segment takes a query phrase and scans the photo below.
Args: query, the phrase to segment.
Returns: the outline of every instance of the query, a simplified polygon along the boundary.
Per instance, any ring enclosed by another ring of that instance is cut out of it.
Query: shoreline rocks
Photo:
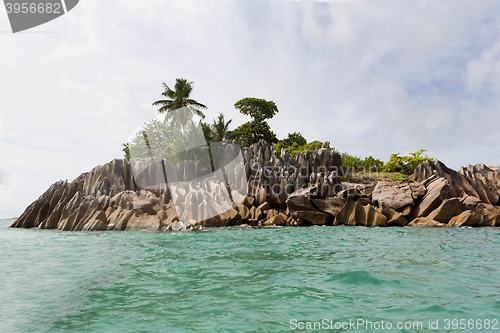
[[[463,167],[458,172],[448,168],[440,161],[427,161],[416,168],[413,181],[408,180],[397,184],[386,181],[364,181],[360,183],[341,182],[342,164],[339,154],[331,151],[327,147],[291,156],[283,150],[279,156],[267,142],[262,141],[249,147],[240,147],[244,163],[232,169],[227,167],[225,173],[208,177],[198,184],[186,182],[168,186],[164,184],[148,190],[138,186],[134,177],[134,169],[146,170],[140,176],[147,180],[158,179],[160,169],[151,161],[135,163],[118,159],[84,173],[71,182],[61,180],[53,184],[16,219],[11,227],[26,228],[55,229],[69,231],[120,230],[173,231],[199,230],[205,227],[239,226],[259,228],[270,226],[303,226],[318,225],[335,226],[339,225],[377,227],[500,227],[500,168],[481,165]],[[167,167],[177,170],[180,180],[197,171],[189,162],[184,161]],[[229,153],[234,154],[234,145]]]

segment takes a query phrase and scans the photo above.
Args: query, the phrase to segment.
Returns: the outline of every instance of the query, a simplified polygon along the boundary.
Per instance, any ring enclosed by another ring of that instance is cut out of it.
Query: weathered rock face
[[[387,219],[387,225],[389,226],[393,226],[402,227],[407,225],[409,221],[405,218],[403,214],[383,205],[377,209],[378,212],[384,215]]]
[[[342,173],[342,166],[340,154],[329,150],[329,142],[320,149],[315,151],[307,151],[303,153],[298,153],[294,155],[294,159],[298,162],[301,167],[306,170],[306,174],[308,178],[312,173],[318,174],[319,173],[325,173],[330,171]]]
[[[415,182],[407,181],[397,184],[384,181],[361,180],[357,183],[340,183],[338,175],[342,170],[340,156],[325,147],[316,151],[297,154],[292,158],[283,149],[280,156],[264,141],[252,146],[240,148],[245,162],[205,176],[199,182],[190,181],[198,172],[195,163],[184,161],[174,165],[166,162],[115,160],[81,175],[71,182],[61,181],[55,183],[25,210],[11,227],[54,229],[73,231],[112,230],[183,231],[222,226],[243,225],[248,227],[325,225],[423,227],[500,227],[500,210],[498,199],[500,192],[500,168],[489,168],[483,165],[469,166],[456,173],[438,161],[422,163],[415,171]],[[227,145],[220,160],[229,159],[240,150],[239,146]],[[171,173],[175,182],[166,185],[165,169]],[[139,170],[141,175],[134,179],[134,172]]]
[[[322,198],[322,196],[318,194],[318,187],[308,187],[294,192],[288,199],[286,203],[291,216],[294,220],[308,224],[325,225],[330,225],[333,223],[333,219],[342,209],[345,204],[346,200],[340,197],[332,197]]]
[[[422,217],[414,220],[408,224],[409,227],[413,227],[432,228],[447,227],[448,225],[434,220],[428,217]]]
[[[440,206],[433,211],[428,215],[428,218],[441,223],[448,223],[453,217],[458,215],[465,211],[466,209],[464,205],[460,200],[460,198],[450,198],[452,199],[447,199],[442,202]]]
[[[491,213],[487,214],[479,214],[473,211],[464,211],[463,213],[453,218],[449,221],[449,226],[460,227],[491,227],[500,226],[500,215]]]
[[[364,226],[371,227],[379,226],[383,227],[387,226],[387,218],[382,214],[376,211],[374,207],[368,205],[364,206],[352,200],[353,199],[348,199],[341,211],[337,214],[335,218],[334,225]]]
[[[400,209],[406,206],[413,205],[414,203],[414,199],[412,194],[412,190],[409,184],[394,184],[386,181],[382,181],[377,183],[372,195],[372,200],[374,204],[378,204],[380,206],[385,206],[394,210]]]
[[[445,178],[439,178],[435,176],[431,176],[425,180],[422,184],[426,187],[426,193],[421,200],[417,206],[413,209],[412,215],[414,218],[421,217],[425,217],[429,215],[432,211],[439,207],[444,200],[452,197],[453,190]]]
[[[435,174],[439,177],[445,178],[453,189],[452,197],[462,197],[462,193],[479,198],[482,202],[494,205],[498,204],[500,192],[500,171],[490,169],[483,165],[469,166],[457,172],[446,167],[442,162],[436,160],[432,162],[428,161],[417,166],[414,175],[416,181],[422,181]]]
[[[245,164],[225,169],[224,178],[221,173],[194,185],[188,181],[198,175],[194,162],[184,161],[172,166],[167,160],[163,162],[116,160],[83,174],[72,182],[60,181],[54,184],[40,197],[28,207],[25,211],[11,226],[15,227],[72,230],[190,230],[212,226],[224,226],[245,223],[255,225],[267,219],[267,212],[273,208],[283,211],[287,208],[286,202],[290,194],[303,188],[313,173],[317,185],[315,189],[324,197],[334,195],[329,189],[339,183],[337,174],[331,170],[341,169],[340,156],[326,148],[313,152],[307,152],[301,159],[302,164],[283,150],[279,157],[270,145],[262,141],[252,146],[241,148]],[[326,224],[330,223],[330,214],[319,211],[311,211],[307,213],[296,213],[297,218],[307,223]],[[269,223],[277,225],[294,222],[290,215],[279,212]],[[221,160],[234,153],[235,146],[227,145],[223,153]],[[166,168],[170,180],[180,182],[166,187],[164,174]],[[328,208],[331,212],[338,208],[333,207]],[[134,179],[134,171],[138,178]]]
[[[342,209],[346,202],[346,200],[340,197],[328,197],[330,198],[318,199],[311,199],[311,202],[314,207],[321,212],[326,213],[333,217],[337,215]]]

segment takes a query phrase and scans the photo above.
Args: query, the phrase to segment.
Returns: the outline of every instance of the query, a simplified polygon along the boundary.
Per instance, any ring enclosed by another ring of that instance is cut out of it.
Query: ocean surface
[[[296,331],[447,332],[500,332],[500,228],[466,229],[439,229],[340,227],[278,228],[252,230],[232,228],[212,229],[200,232],[166,233],[136,232],[66,232],[32,229],[28,230],[7,228],[12,221],[0,221],[0,332],[282,332]],[[463,322],[467,326],[463,331],[460,326]]]

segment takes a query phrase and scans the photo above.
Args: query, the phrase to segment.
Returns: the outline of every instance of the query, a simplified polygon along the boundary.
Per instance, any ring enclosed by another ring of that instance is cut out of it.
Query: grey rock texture
[[[82,174],[71,182],[61,180],[53,184],[38,199],[33,202],[11,226],[21,228],[57,229],[67,231],[118,230],[173,231],[199,230],[203,228],[239,225],[247,227],[329,225],[380,227],[390,226],[397,227],[500,227],[500,168],[478,165],[465,167],[456,172],[438,161],[421,163],[415,171],[414,181],[407,180],[398,184],[385,181],[340,182],[342,167],[340,156],[329,150],[327,145],[319,150],[296,154],[292,157],[282,149],[279,157],[269,144],[262,141],[250,147],[226,146],[220,161],[228,161],[241,150],[243,163],[209,175],[195,183],[190,181],[197,175],[197,166],[192,162],[183,161],[174,165],[168,162],[115,160]],[[167,186],[165,172],[173,182]]]

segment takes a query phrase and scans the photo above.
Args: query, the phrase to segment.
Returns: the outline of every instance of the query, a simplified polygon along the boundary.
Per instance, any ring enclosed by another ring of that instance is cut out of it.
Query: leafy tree
[[[269,119],[273,118],[275,114],[279,112],[277,107],[273,101],[267,101],[263,99],[253,98],[245,98],[238,101],[233,106],[240,111],[239,112],[245,115],[252,117],[255,121],[260,122]]]
[[[168,122],[164,122],[157,119],[153,118],[143,126],[142,130],[137,133],[130,143],[126,144],[129,158],[140,160],[150,158],[155,161],[163,159],[167,159],[173,164],[186,160],[194,161],[198,167],[198,175],[201,176],[212,170],[208,145],[200,145],[200,143],[205,143],[205,138],[201,127],[192,121],[188,122],[183,128],[173,126]]]
[[[278,142],[276,135],[270,128],[270,127],[266,120],[272,118],[275,114],[279,112],[276,104],[272,101],[267,101],[263,99],[253,98],[245,98],[235,102],[234,107],[242,114],[250,116],[252,120],[243,124],[230,133],[228,135],[228,139],[235,140],[243,143],[248,146],[263,140],[271,144],[274,144]]]
[[[395,154],[392,154],[390,159],[383,167],[384,171],[389,172],[398,172],[402,173],[406,175],[411,175],[414,171],[418,165],[428,160],[432,160],[433,159],[425,155],[423,156],[420,155],[428,150],[422,149],[412,153],[408,154],[411,156],[400,156],[399,153]]]
[[[356,156],[351,155],[345,152],[341,154],[342,166],[353,172],[365,170],[368,171],[380,171],[384,164],[382,160],[376,159],[371,156],[363,159]]]
[[[206,106],[190,98],[189,97],[193,89],[193,81],[189,82],[185,79],[181,78],[177,78],[174,86],[174,90],[170,89],[164,82],[163,85],[165,89],[161,96],[171,98],[156,101],[152,105],[157,106],[161,106],[158,110],[159,113],[163,113],[167,112],[167,116],[166,119],[171,120],[172,125],[185,126],[195,113],[204,120],[205,116],[198,108],[207,108]],[[174,112],[172,111],[185,108],[186,112],[182,113]]]
[[[275,151],[276,151],[278,155],[281,153],[281,149],[284,148],[292,157],[291,152],[293,151],[297,151],[301,149],[301,147],[307,144],[307,140],[299,133],[301,132],[295,132],[293,133],[288,133],[288,137],[285,139],[279,140],[277,144],[273,147]]]
[[[271,130],[267,122],[257,123],[253,121],[248,121],[250,122],[245,123],[232,131],[228,135],[228,140],[235,140],[238,142],[243,142],[247,147],[262,140],[274,145],[278,141],[276,136]]]
[[[285,139],[283,140],[290,146],[291,146],[295,143],[297,143],[299,146],[307,144],[307,140],[302,136],[300,132],[296,132],[292,133],[288,133],[288,137]]]

